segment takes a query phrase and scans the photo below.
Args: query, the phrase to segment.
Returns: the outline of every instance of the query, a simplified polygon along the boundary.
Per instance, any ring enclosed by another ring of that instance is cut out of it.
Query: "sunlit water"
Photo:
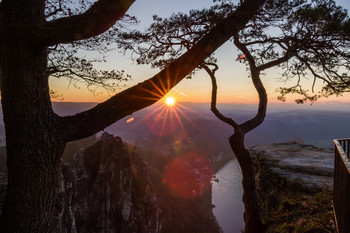
[[[242,194],[241,171],[239,166],[237,160],[232,160],[216,173],[216,176],[219,180],[219,182],[213,182],[213,190],[212,203],[216,206],[213,210],[217,220],[224,233],[240,233],[244,226],[244,222],[243,217],[244,207],[242,201]]]

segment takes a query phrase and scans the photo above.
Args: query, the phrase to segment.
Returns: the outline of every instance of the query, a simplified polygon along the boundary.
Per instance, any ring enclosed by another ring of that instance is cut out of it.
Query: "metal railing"
[[[339,233],[350,233],[350,171],[350,139],[336,139],[338,140],[333,140],[335,145],[334,173],[334,178],[333,201],[333,205],[337,229]]]

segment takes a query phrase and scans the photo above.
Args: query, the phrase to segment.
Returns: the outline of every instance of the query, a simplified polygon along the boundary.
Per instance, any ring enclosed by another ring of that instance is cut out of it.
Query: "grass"
[[[278,209],[270,214],[270,218],[267,222],[267,233],[335,233],[336,229],[334,219],[332,204],[332,190],[325,190],[313,196],[309,196],[301,194],[296,194],[296,196],[287,196],[283,198]]]

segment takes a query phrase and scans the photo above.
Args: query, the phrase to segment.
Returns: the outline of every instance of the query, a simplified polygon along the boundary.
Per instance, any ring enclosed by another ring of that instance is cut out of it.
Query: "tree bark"
[[[51,222],[55,201],[55,191],[58,178],[58,165],[65,145],[59,130],[60,119],[52,111],[49,93],[48,79],[46,71],[47,52],[45,47],[36,47],[27,43],[26,38],[20,37],[11,30],[24,23],[29,26],[43,20],[43,1],[24,0],[26,1],[4,1],[3,6],[9,12],[8,17],[1,19],[0,65],[1,69],[1,97],[6,135],[8,178],[8,185],[7,194],[0,225],[1,233],[34,232],[38,233],[51,232]],[[23,23],[23,18],[31,19]]]
[[[239,132],[235,132],[229,139],[230,145],[239,163],[242,173],[243,195],[243,201],[245,209],[244,215],[245,227],[245,233],[261,233],[264,231],[257,200],[255,180],[254,165],[253,160],[249,152],[244,145],[244,135]]]
[[[58,178],[58,168],[60,157],[63,152],[65,144],[59,130],[59,121],[51,108],[47,78],[44,73],[46,50],[31,49],[26,46],[20,46],[16,51],[12,45],[7,58],[1,62],[6,64],[7,69],[2,69],[2,104],[6,135],[8,178],[7,198],[5,204],[0,228],[2,232],[50,232],[52,212],[55,202],[55,191]]]

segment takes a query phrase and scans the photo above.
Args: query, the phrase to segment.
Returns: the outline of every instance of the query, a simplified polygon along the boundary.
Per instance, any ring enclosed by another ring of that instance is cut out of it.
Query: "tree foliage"
[[[49,47],[48,60],[48,71],[50,76],[54,78],[63,78],[68,79],[70,85],[74,87],[80,88],[80,84],[84,84],[93,94],[98,94],[97,91],[102,88],[102,91],[114,92],[121,82],[127,81],[132,77],[123,70],[114,69],[112,70],[103,70],[95,68],[96,64],[106,62],[106,57],[108,53],[116,50],[117,46],[115,39],[119,31],[138,23],[135,17],[126,14],[109,29],[105,32],[97,36],[89,38],[84,40],[72,41],[62,44],[58,44]],[[46,19],[50,21],[62,18],[81,14],[87,10],[94,3],[90,0],[79,0],[79,2],[71,0],[50,0],[46,2],[45,12]],[[55,98],[55,95],[50,95]]]
[[[256,60],[259,69],[263,69],[278,66],[283,69],[282,80],[288,80],[295,79],[296,83],[293,87],[279,89],[281,93],[280,99],[285,101],[285,95],[291,93],[301,94],[303,98],[296,100],[298,104],[308,100],[315,101],[318,97],[336,94],[340,94],[349,90],[350,52],[350,35],[349,30],[350,20],[346,10],[336,5],[333,0],[317,0],[311,1],[299,0],[293,1],[283,0],[276,3],[269,0],[261,14],[257,15],[250,25],[239,33],[242,43],[248,47]],[[312,93],[315,92],[315,85],[317,81],[322,81],[323,87],[317,94],[309,94],[305,87],[301,87],[301,79],[309,77],[314,80],[311,87]]]
[[[282,69],[281,81],[295,80],[295,86],[279,89],[280,95],[279,99],[284,101],[287,94],[296,93],[302,96],[295,102],[300,103],[307,101],[315,101],[321,96],[339,95],[344,92],[349,92],[350,76],[350,20],[346,10],[336,4],[334,0],[268,0],[263,6],[259,13],[249,23],[245,28],[238,33],[238,37],[242,44],[247,47],[254,58],[258,69],[265,70],[275,66]],[[121,48],[132,51],[138,64],[150,64],[154,67],[164,67],[185,52],[213,27],[235,9],[235,5],[230,1],[220,1],[208,9],[190,11],[188,14],[180,13],[174,14],[170,17],[165,19],[155,16],[153,22],[145,32],[135,31],[119,33],[119,44]],[[313,81],[311,87],[311,93],[301,85],[301,79],[310,77]],[[317,81],[324,86],[320,89],[315,88]]]
[[[132,51],[132,55],[138,64],[150,64],[154,68],[164,68],[173,61],[188,50],[215,27],[220,22],[232,13],[236,8],[233,3],[217,3],[210,7],[200,10],[190,10],[188,14],[181,12],[172,14],[169,18],[162,18],[156,15],[153,16],[153,23],[143,32],[137,30],[129,31],[120,30],[117,41],[120,49],[125,51],[129,50]],[[215,61],[212,55],[208,61]]]

